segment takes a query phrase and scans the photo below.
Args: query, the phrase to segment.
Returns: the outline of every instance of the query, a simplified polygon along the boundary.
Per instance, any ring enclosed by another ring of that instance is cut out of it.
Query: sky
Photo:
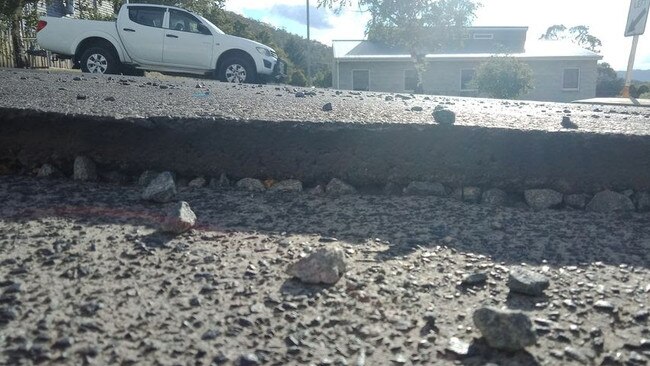
[[[589,27],[591,33],[602,40],[601,56],[617,70],[626,70],[633,37],[623,37],[631,0],[480,0],[481,6],[477,13],[474,25],[485,26],[529,26],[528,39],[537,39],[550,25],[563,24],[567,26],[585,25]],[[226,0],[226,9],[270,24],[296,34],[306,36],[306,0]],[[369,18],[368,14],[360,11],[357,7],[350,7],[338,14],[328,9],[316,8],[317,0],[309,0],[311,7],[310,15],[311,23],[311,38],[328,45],[332,45],[332,40],[355,40],[364,39],[365,26]],[[650,24],[648,24],[647,34],[640,36],[634,65],[634,69],[650,69]]]

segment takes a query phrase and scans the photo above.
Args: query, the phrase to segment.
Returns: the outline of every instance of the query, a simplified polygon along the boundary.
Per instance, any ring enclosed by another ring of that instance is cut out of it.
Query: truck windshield
[[[205,25],[212,30],[216,31],[219,34],[225,34],[225,32],[224,32],[215,25],[205,18],[197,14],[192,14],[198,17],[203,23]]]

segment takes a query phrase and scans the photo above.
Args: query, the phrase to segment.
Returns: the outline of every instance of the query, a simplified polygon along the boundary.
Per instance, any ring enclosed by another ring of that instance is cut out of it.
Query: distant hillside
[[[309,43],[305,38],[256,20],[250,19],[229,11],[223,11],[205,16],[225,32],[233,35],[251,39],[270,46],[276,50],[281,58],[289,63],[288,78],[286,82],[296,85],[300,85],[306,81],[299,75],[293,75],[296,71],[301,72],[303,76],[307,76],[307,52]],[[311,41],[311,52],[312,74],[314,85],[324,87],[331,87],[331,70],[333,59],[332,48],[316,41]]]
[[[632,79],[636,81],[643,82],[650,82],[650,70],[639,70],[635,69],[634,71],[633,69]],[[622,78],[626,78],[626,71],[617,71],[617,75]]]

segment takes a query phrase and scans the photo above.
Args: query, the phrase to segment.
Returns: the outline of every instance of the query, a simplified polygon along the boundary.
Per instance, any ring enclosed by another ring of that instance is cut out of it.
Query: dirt
[[[274,194],[182,187],[177,198],[188,202],[198,217],[198,226],[179,237],[159,233],[160,222],[168,206],[141,201],[141,187],[42,179],[15,175],[0,176],[0,364],[243,365],[409,365],[452,364],[483,365],[489,362],[500,365],[647,364],[650,359],[648,308],[650,304],[650,214],[635,213],[600,214],[566,210],[536,212],[517,207],[489,207],[433,197],[408,197],[365,194],[332,197],[293,193]],[[537,344],[514,354],[490,349],[472,323],[472,311],[483,305],[522,310],[532,318],[538,337]],[[286,267],[314,249],[338,245],[346,251],[349,271],[333,287],[305,285],[285,274]],[[510,294],[506,285],[509,269],[522,264],[550,278],[550,287],[539,297]],[[460,285],[465,275],[486,272],[488,282],[473,286]]]

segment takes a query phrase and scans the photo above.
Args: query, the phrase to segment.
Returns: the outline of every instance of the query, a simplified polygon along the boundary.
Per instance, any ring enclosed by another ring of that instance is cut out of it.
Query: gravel
[[[0,313],[0,364],[52,363],[65,353],[64,364],[236,364],[247,363],[291,365],[346,364],[350,365],[423,364],[576,365],[586,358],[589,364],[647,362],[648,306],[650,302],[650,263],[648,214],[634,212],[534,211],[523,208],[468,204],[449,198],[421,196],[274,194],[216,190],[209,187],[179,187],[176,199],[188,202],[201,221],[194,229],[180,236],[166,236],[157,232],[168,207],[140,200],[142,187],[0,175]],[[494,349],[474,323],[473,312],[487,306],[523,312],[534,324],[537,344],[512,353]],[[322,249],[338,247],[345,253],[346,272],[334,285],[305,284],[284,272],[288,266]],[[507,284],[512,269],[525,263],[525,269],[545,275],[552,284],[539,297],[511,294]],[[469,274],[487,273],[487,280],[480,286],[458,286]]]

